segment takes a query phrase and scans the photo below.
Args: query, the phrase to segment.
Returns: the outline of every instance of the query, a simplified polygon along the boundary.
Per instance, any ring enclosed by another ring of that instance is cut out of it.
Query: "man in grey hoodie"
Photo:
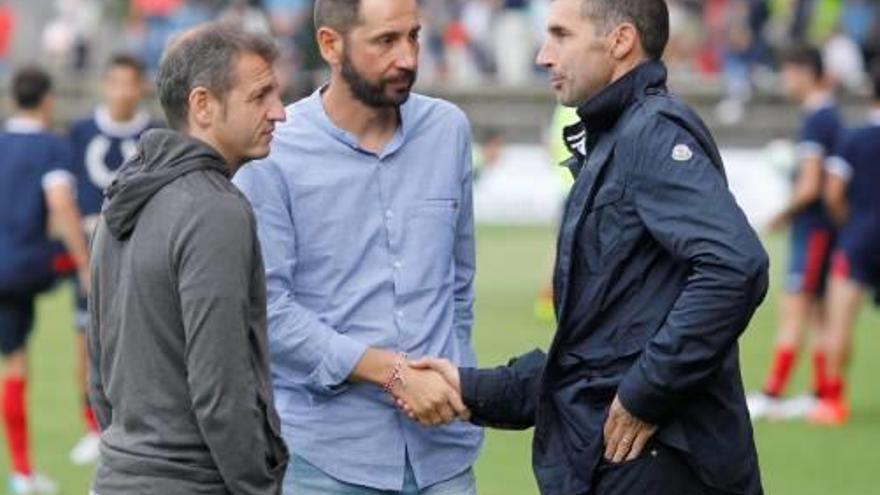
[[[92,290],[89,307],[93,324],[88,333],[90,400],[101,428],[101,456],[92,491],[99,495],[128,494],[278,494],[288,455],[281,438],[269,378],[264,271],[251,206],[228,179],[247,160],[266,157],[275,123],[285,119],[273,64],[277,54],[272,41],[218,25],[206,25],[183,34],[166,51],[158,74],[158,94],[171,130],[153,130],[142,136],[136,155],[124,165],[108,190],[93,244]]]

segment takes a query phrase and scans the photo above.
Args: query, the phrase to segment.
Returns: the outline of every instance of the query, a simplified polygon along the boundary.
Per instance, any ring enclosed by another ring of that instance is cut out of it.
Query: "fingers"
[[[452,407],[457,417],[469,416],[469,411],[463,402],[462,398],[457,391],[452,391],[448,396],[448,402]]]
[[[606,425],[606,437],[604,458],[611,463],[617,463],[634,460],[640,456],[648,442],[656,431],[655,427],[647,425],[637,420],[620,420],[616,419],[612,422],[610,417]]]
[[[624,428],[620,425],[615,423],[611,431],[612,432],[605,437],[605,449],[604,458],[610,462],[615,462],[614,460],[622,446],[622,441],[624,437]]]
[[[654,433],[653,429],[643,428],[638,434],[633,442],[629,453],[624,460],[629,461],[634,460],[640,456],[646,445]]]
[[[433,359],[428,357],[424,357],[419,359],[413,360],[408,363],[411,368],[423,370],[428,369],[432,369]]]

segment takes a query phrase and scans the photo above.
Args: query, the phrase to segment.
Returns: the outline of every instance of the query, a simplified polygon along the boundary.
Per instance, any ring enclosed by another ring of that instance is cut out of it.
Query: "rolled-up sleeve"
[[[747,326],[754,312],[764,297],[768,286],[768,258],[757,236],[728,189],[722,174],[691,135],[673,123],[660,120],[644,142],[652,145],[633,146],[636,164],[631,178],[637,213],[651,236],[673,257],[690,268],[685,284],[664,323],[621,383],[618,392],[624,407],[637,417],[653,423],[661,423],[674,408],[681,394],[698,388],[712,377]]]
[[[316,393],[329,395],[342,392],[349,377],[367,349],[366,344],[338,332],[326,323],[315,313],[298,302],[294,288],[294,274],[298,263],[295,231],[289,195],[283,188],[283,181],[270,160],[243,168],[235,175],[234,182],[251,202],[258,222],[258,233],[266,269],[270,358],[274,371],[282,376],[294,376],[303,381],[308,388]]]

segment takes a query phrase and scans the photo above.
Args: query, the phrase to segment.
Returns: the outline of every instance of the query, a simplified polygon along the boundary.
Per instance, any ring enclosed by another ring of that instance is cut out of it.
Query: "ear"
[[[612,33],[610,42],[611,50],[611,54],[614,59],[621,61],[629,57],[634,52],[640,50],[640,41],[637,29],[632,23],[625,22],[621,24],[614,29]]]
[[[342,58],[344,40],[342,35],[334,29],[325,26],[318,29],[316,35],[316,39],[323,59],[331,66],[340,65]]]
[[[188,117],[189,127],[193,129],[210,127],[216,110],[214,103],[216,100],[208,89],[200,86],[191,90],[188,100],[189,113]]]

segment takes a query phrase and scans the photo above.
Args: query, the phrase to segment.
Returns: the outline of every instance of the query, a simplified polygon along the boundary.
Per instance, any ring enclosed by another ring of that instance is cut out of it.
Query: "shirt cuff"
[[[334,331],[326,346],[327,352],[312,375],[312,383],[316,384],[320,391],[327,394],[335,395],[345,390],[345,385],[355,368],[362,358],[368,347],[366,344]]]
[[[822,158],[825,156],[826,152],[825,146],[820,143],[813,141],[802,141],[795,146],[796,153],[799,159],[816,158]]]
[[[826,163],[826,171],[831,174],[841,178],[846,182],[850,182],[853,174],[853,168],[846,160],[838,156],[831,156]]]
[[[461,398],[465,405],[469,408],[473,408],[482,407],[477,392],[478,374],[478,370],[474,368],[459,368],[459,375]]]
[[[58,170],[54,170],[47,173],[42,177],[42,187],[45,192],[56,186],[61,185],[72,187],[75,183],[74,177],[70,172],[59,169]]]
[[[649,382],[641,368],[641,364],[637,361],[626,375],[618,388],[617,396],[626,411],[637,418],[652,425],[658,425],[664,422],[672,408],[668,395]]]

